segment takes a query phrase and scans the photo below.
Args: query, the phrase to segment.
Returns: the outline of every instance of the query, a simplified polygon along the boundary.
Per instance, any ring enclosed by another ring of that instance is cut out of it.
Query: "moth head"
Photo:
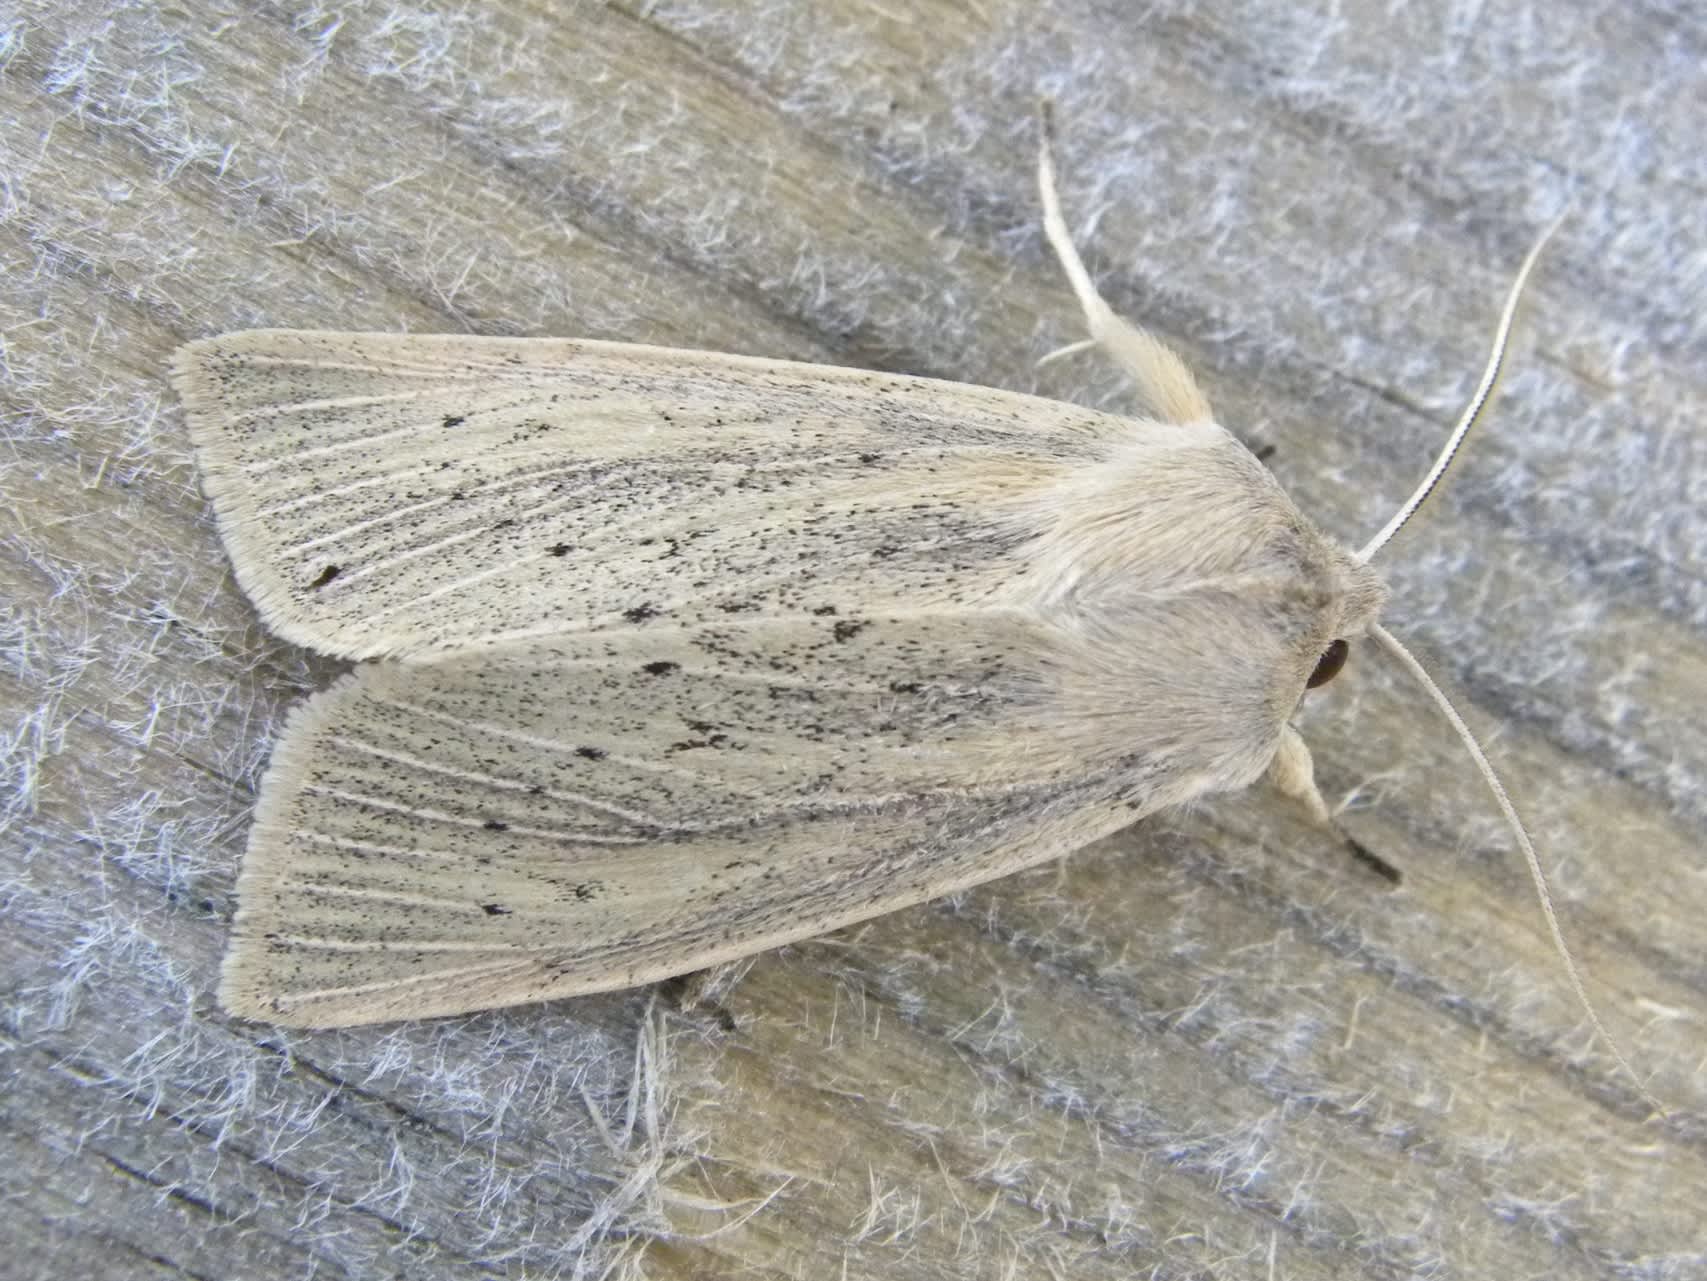
[[[1327,685],[1344,670],[1358,642],[1367,637],[1370,628],[1376,624],[1389,593],[1376,571],[1343,547],[1333,543],[1326,569],[1319,571],[1327,580],[1317,626],[1303,644],[1298,667],[1292,675],[1303,678],[1292,706],[1307,693]]]
[[[1316,624],[1302,644],[1298,664],[1293,674],[1297,699],[1328,684],[1344,670],[1356,643],[1366,637],[1377,622],[1389,594],[1377,571],[1341,545],[1318,534],[1326,549],[1317,553],[1321,561],[1315,573],[1324,586]]]

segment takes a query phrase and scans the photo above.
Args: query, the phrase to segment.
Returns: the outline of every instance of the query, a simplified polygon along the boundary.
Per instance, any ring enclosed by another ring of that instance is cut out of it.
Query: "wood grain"
[[[0,300],[4,759],[3,1276],[159,1277],[993,1277],[1069,1276],[1689,1278],[1707,1269],[1698,1205],[1707,1182],[1707,874],[1707,619],[1700,124],[1707,27],[1674,7],[1190,4],[834,3],[146,6],[24,0],[0,25]],[[1177,343],[1227,424],[1257,444],[1300,504],[1354,546],[1406,495],[1472,384],[1503,288],[1539,226],[1570,209],[1540,271],[1502,400],[1433,517],[1390,547],[1391,622],[1456,689],[1533,824],[1594,997],[1669,1115],[1650,1114],[1583,1026],[1497,813],[1428,702],[1369,652],[1308,706],[1304,728],[1349,832],[1404,873],[1391,889],[1270,797],[1248,794],[1147,824],[1058,865],[763,958],[688,1002],[678,987],[430,1023],[306,1034],[229,1020],[210,1000],[253,788],[283,711],[338,670],[263,633],[220,552],[164,374],[177,342],[248,325],[567,335],[696,346],[955,378],[1121,407],[1120,383],[1092,358],[1031,367],[1077,333],[1073,302],[1043,250],[1031,177],[1037,95],[1056,97],[1067,211],[1112,302]]]

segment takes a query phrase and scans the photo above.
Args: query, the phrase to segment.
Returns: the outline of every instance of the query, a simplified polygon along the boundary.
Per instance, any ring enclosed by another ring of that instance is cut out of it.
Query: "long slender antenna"
[[[1416,658],[1394,636],[1379,624],[1370,624],[1369,632],[1408,672],[1425,689],[1461,739],[1489,787],[1526,859],[1555,949],[1562,960],[1571,985],[1592,1026],[1622,1069],[1629,1075],[1643,1098],[1664,1116],[1665,1108],[1647,1089],[1599,1017],[1565,939],[1555,908],[1550,886],[1528,831],[1475,735],[1445,693]]]
[[[1356,554],[1359,562],[1366,562],[1412,518],[1435,490],[1494,397],[1504,367],[1506,352],[1517,309],[1531,271],[1545,246],[1565,218],[1563,214],[1545,229],[1527,254],[1508,294],[1494,337],[1487,363],[1475,392],[1463,411],[1457,424],[1424,480],[1381,530]]]

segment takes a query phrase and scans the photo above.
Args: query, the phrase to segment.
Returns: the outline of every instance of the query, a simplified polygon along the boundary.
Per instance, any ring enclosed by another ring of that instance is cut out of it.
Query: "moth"
[[[1111,311],[1078,258],[1057,200],[1047,135],[1038,166],[1045,232],[1084,311],[1089,339],[1130,374],[1148,413],[1129,418],[1006,391],[885,373],[597,341],[257,330],[192,342],[178,351],[174,370],[204,482],[239,582],[274,633],[357,666],[292,713],[265,775],[238,883],[239,904],[219,997],[231,1013],[278,1024],[328,1026],[445,1015],[624,987],[698,970],[977,884],[1063,855],[1161,809],[1269,779],[1327,820],[1293,716],[1307,688],[1332,678],[1356,638],[1371,637],[1418,675],[1471,746],[1539,879],[1533,848],[1464,722],[1377,619],[1387,592],[1369,561],[1431,491],[1492,396],[1532,251],[1512,289],[1477,393],[1424,483],[1382,532],[1356,553],[1324,535],[1213,413],[1179,356]]]

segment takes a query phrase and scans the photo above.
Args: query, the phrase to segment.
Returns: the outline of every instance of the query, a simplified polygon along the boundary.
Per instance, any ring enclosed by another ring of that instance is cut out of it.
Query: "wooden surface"
[[[1707,1015],[1707,687],[1701,197],[1706,27],[1688,6],[893,3],[137,6],[29,0],[0,17],[0,287],[5,782],[0,1275],[8,1277],[882,1277],[1691,1278],[1706,1273]],[[1347,829],[1404,873],[1391,889],[1268,795],[1217,798],[1043,870],[761,959],[685,1012],[677,988],[424,1024],[301,1035],[227,1019],[210,1001],[252,792],[282,711],[336,670],[261,633],[218,547],[163,371],[178,341],[247,325],[584,335],[861,364],[1121,405],[1119,383],[1092,357],[1032,371],[1034,357],[1078,336],[1070,298],[1042,249],[1032,179],[1035,101],[1057,97],[1068,211],[1115,305],[1163,330],[1197,368],[1224,422],[1259,443],[1302,506],[1355,546],[1412,487],[1472,383],[1499,298],[1536,230],[1565,208],[1497,414],[1432,517],[1383,556],[1396,593],[1388,618],[1460,693],[1537,833],[1594,999],[1669,1115],[1656,1119],[1585,1027],[1546,939],[1528,880],[1469,764],[1424,699],[1366,646],[1303,719]]]

